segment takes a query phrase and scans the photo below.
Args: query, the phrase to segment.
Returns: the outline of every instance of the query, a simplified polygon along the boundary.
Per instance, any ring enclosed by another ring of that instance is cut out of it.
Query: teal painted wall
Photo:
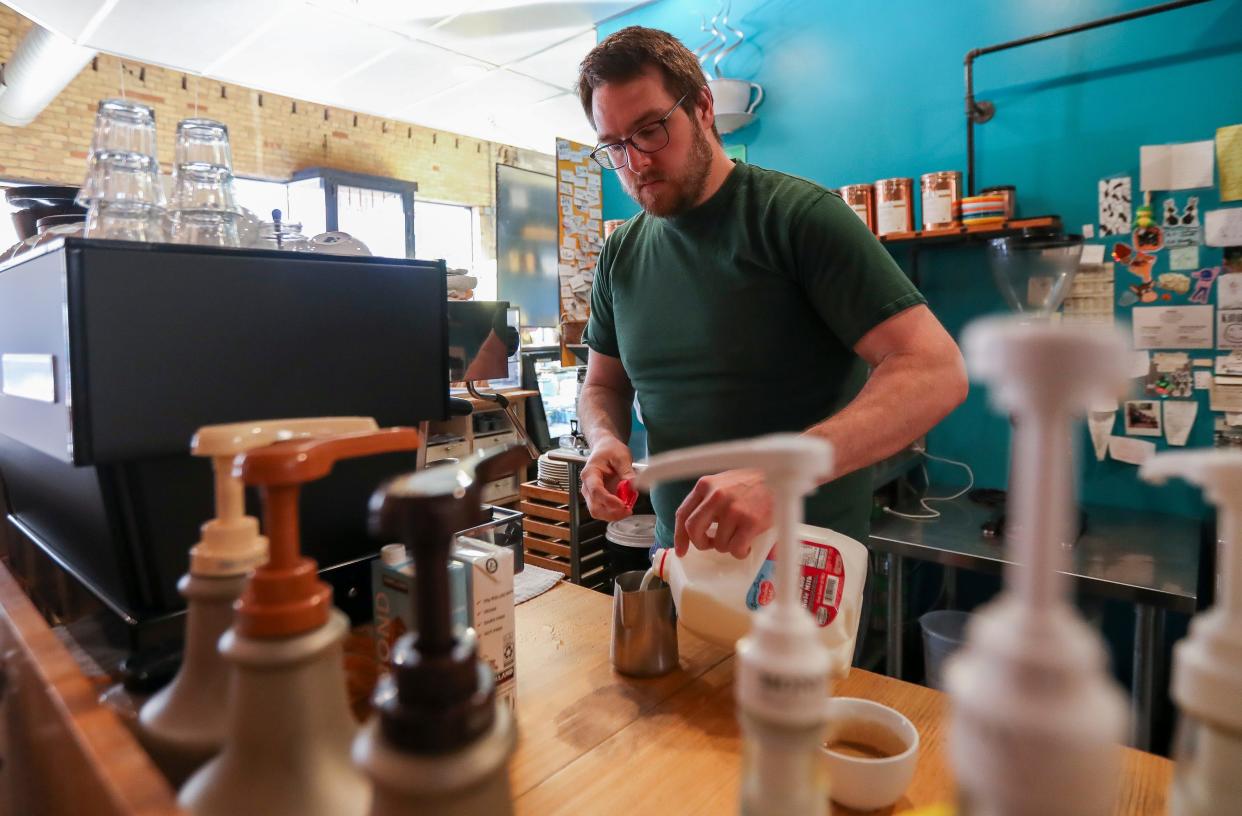
[[[751,162],[834,186],[945,169],[965,169],[963,57],[971,49],[1149,5],[1155,0],[958,0],[935,4],[913,0],[733,0],[731,22],[748,32],[747,40],[726,64],[726,75],[758,81],[767,91],[758,122],[725,138],[728,144],[746,144]],[[1210,3],[980,58],[976,65],[976,95],[997,104],[996,118],[976,130],[977,185],[1016,184],[1021,215],[1058,213],[1073,232],[1097,219],[1097,180],[1119,174],[1132,175],[1137,196],[1139,145],[1213,138],[1216,127],[1242,122],[1242,0],[1214,0]],[[991,281],[983,248],[926,251],[919,262],[922,286],[934,311],[955,335],[973,318],[1005,308]],[[970,463],[982,486],[1004,487],[1007,475],[1008,423],[989,410],[983,390],[975,386],[967,402],[930,433],[931,452]],[[1082,492],[1085,502],[1202,515],[1198,492],[1178,483],[1155,489],[1139,481],[1134,466],[1095,461],[1085,429],[1081,431]],[[719,5],[712,0],[663,0],[600,26],[601,37],[629,24],[648,25],[671,31],[692,47],[700,44],[699,14],[711,15]],[[604,176],[604,218],[628,217],[636,210],[610,173]],[[1203,391],[1191,445],[1211,445],[1212,419]],[[957,469],[936,465],[932,478],[954,484],[962,477]],[[1196,190],[1202,212],[1217,205],[1216,190]],[[1201,249],[1201,267],[1219,264],[1220,250]],[[1119,267],[1116,286],[1120,292],[1134,279]],[[1161,252],[1155,272],[1168,270],[1167,252]],[[908,252],[896,256],[908,268]]]

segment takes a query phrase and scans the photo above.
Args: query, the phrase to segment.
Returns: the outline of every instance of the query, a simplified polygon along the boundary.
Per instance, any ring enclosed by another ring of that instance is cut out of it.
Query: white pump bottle
[[[1117,792],[1126,712],[1124,695],[1108,675],[1102,640],[1071,607],[1065,573],[1074,487],[1072,419],[1096,397],[1124,385],[1125,343],[1118,335],[1094,328],[1023,322],[1015,318],[984,318],[965,328],[962,345],[973,378],[988,383],[992,403],[1015,418],[1008,517],[1004,592],[971,619],[965,646],[948,661],[945,678],[953,704],[950,753],[959,785],[961,812],[973,816],[1099,816],[1112,813]]]
[[[1242,811],[1242,452],[1228,450],[1163,453],[1145,462],[1140,474],[1149,481],[1158,482],[1177,476],[1203,487],[1207,499],[1218,506],[1219,534],[1217,599],[1212,608],[1196,616],[1191,623],[1189,636],[1175,645],[1171,694],[1181,713],[1174,749],[1176,765],[1169,816],[1231,816]]]
[[[653,456],[635,483],[642,490],[657,481],[685,478],[737,468],[761,469],[774,498],[777,561],[776,600],[755,613],[750,632],[738,642],[735,692],[744,739],[741,813],[750,816],[824,816],[828,807],[828,785],[819,754],[825,728],[832,658],[809,611],[801,606],[796,528],[801,521],[803,497],[832,471],[832,446],[824,440],[793,434],[779,434],[748,440],[695,447]]]

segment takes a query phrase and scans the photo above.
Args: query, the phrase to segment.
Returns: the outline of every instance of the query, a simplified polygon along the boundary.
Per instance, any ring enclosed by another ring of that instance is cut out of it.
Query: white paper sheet
[[[1088,415],[1088,426],[1097,460],[1102,461],[1107,457],[1111,433],[1115,423],[1116,411],[1101,411],[1091,410]]]
[[[1185,446],[1197,415],[1199,405],[1197,400],[1166,400],[1163,405],[1165,438],[1170,446]]]
[[[1225,375],[1217,374],[1214,378],[1213,386],[1210,392],[1210,409],[1214,411],[1227,412],[1242,412],[1242,377],[1231,375]]]
[[[1144,377],[1148,374],[1150,367],[1150,353],[1146,351],[1133,351],[1130,355],[1130,359],[1128,369],[1130,378]]]
[[[1187,247],[1178,247],[1169,249],[1170,270],[1191,270],[1199,268],[1199,250],[1198,246],[1189,246]]]
[[[1192,348],[1212,348],[1213,328],[1213,306],[1202,306],[1157,307],[1135,307],[1132,311],[1132,329],[1135,349]]]
[[[1083,224],[1081,230],[1084,239],[1091,239],[1095,237],[1095,224]]]
[[[1112,458],[1118,461],[1137,465],[1141,465],[1147,459],[1154,454],[1156,447],[1155,443],[1148,441],[1118,436],[1112,436],[1109,441],[1109,451]]]
[[[1100,264],[1104,262],[1104,256],[1105,246],[1101,244],[1085,244],[1082,248],[1080,259],[1080,265],[1091,264]]]
[[[1212,139],[1197,142],[1163,145],[1149,145],[1140,147],[1140,189],[1144,191],[1159,191],[1204,188],[1213,186],[1215,144]]]
[[[1211,371],[1203,370],[1196,370],[1194,373],[1194,388],[1197,390],[1207,390],[1211,389],[1213,382],[1213,375]]]
[[[1217,347],[1221,349],[1242,349],[1242,309],[1219,309],[1217,313],[1218,324],[1217,329]]]
[[[1235,246],[1242,246],[1242,206],[1227,209],[1213,210],[1205,213],[1205,243],[1210,246],[1220,247]]]
[[[1227,273],[1218,277],[1217,284],[1217,304],[1219,308],[1226,309],[1242,308],[1242,274],[1236,273]]]
[[[1235,427],[1242,426],[1242,413],[1228,412],[1224,414],[1224,423],[1226,427]]]

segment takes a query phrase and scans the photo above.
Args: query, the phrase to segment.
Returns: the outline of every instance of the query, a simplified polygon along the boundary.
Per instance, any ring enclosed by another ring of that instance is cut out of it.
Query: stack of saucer
[[[568,470],[568,464],[562,461],[552,460],[546,452],[538,460],[538,481],[545,486],[563,490],[568,489],[569,485]]]

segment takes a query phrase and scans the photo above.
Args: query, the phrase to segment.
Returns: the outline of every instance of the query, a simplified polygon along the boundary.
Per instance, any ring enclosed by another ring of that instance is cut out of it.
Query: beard
[[[706,185],[712,161],[711,147],[702,128],[692,121],[694,128],[689,156],[685,166],[674,176],[652,173],[642,177],[633,177],[627,192],[648,214],[659,217],[668,217],[682,214],[692,209],[698,204]],[[655,181],[664,182],[658,190],[640,189],[640,185]]]

